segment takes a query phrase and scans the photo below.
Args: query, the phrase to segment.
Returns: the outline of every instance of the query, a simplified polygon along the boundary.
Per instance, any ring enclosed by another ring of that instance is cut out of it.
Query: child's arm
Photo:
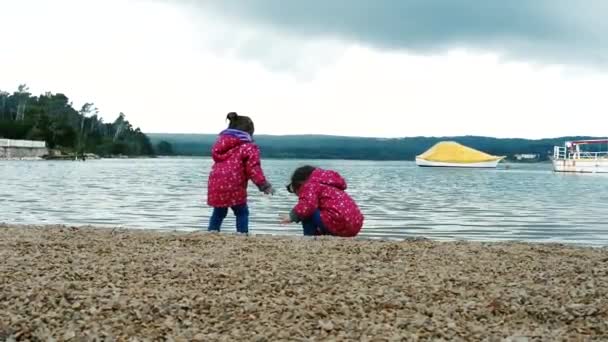
[[[318,187],[314,184],[308,184],[303,185],[299,193],[299,198],[298,202],[295,207],[291,210],[289,215],[292,222],[298,222],[311,216],[319,206],[318,195]]]
[[[261,166],[260,156],[260,152],[258,146],[254,144],[248,144],[245,151],[246,163],[246,172],[247,176],[258,188],[261,191],[268,194],[274,193],[274,191],[271,184],[267,181]]]

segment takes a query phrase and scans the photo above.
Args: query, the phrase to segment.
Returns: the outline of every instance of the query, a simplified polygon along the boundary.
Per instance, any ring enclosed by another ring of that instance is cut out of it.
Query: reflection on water
[[[503,240],[508,239],[608,245],[608,177],[601,175],[554,174],[549,164],[512,164],[509,169],[484,170],[429,168],[419,168],[410,162],[264,160],[263,165],[268,177],[279,191],[272,199],[262,195],[252,186],[250,190],[251,233],[302,234],[297,225],[282,226],[277,223],[279,214],[289,210],[297,198],[285,191],[283,187],[295,167],[307,163],[337,170],[347,179],[350,194],[357,200],[366,217],[363,235],[374,238],[400,238],[418,236],[441,239]],[[8,223],[47,223],[109,225],[142,228],[192,230],[204,228],[211,211],[206,205],[206,180],[212,161],[205,158],[160,158],[128,160],[102,160],[79,162],[0,161],[0,221]],[[234,219],[229,216],[223,226],[223,231],[234,231]]]

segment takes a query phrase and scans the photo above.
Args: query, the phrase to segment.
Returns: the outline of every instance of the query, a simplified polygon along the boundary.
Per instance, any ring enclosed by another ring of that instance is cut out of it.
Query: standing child
[[[345,191],[347,187],[345,180],[335,171],[318,168],[311,166],[304,166],[295,170],[287,189],[291,193],[295,193],[299,199],[297,205],[291,210],[290,214],[283,217],[280,223],[302,222],[304,235],[331,235],[343,237],[349,237],[356,236],[362,228],[364,217],[355,202]]]
[[[253,142],[254,125],[252,120],[246,116],[241,116],[233,111],[226,116],[230,123],[228,129],[221,132],[212,149],[212,156],[214,164],[210,173],[208,183],[208,205],[214,208],[209,224],[208,230],[219,232],[222,223],[230,207],[236,217],[236,224],[237,232],[247,234],[249,213],[247,202],[247,186],[250,179],[264,194],[274,194],[271,184],[267,181],[261,168],[259,147]]]

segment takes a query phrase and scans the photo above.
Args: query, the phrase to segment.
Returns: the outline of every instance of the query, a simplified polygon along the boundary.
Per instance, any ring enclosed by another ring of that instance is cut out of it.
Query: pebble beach
[[[608,249],[553,244],[456,242],[442,242],[420,239],[389,241],[354,239],[257,236],[62,226],[18,226],[0,224],[0,340],[113,341],[167,340],[172,341],[427,341],[542,341],[608,341]]]

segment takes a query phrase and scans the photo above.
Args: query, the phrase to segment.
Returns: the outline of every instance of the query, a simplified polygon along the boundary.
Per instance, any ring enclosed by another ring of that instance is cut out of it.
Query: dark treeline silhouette
[[[268,158],[336,159],[383,160],[414,160],[416,155],[420,154],[439,141],[452,140],[494,155],[505,155],[509,159],[513,160],[516,154],[538,154],[540,161],[547,160],[553,151],[553,146],[558,145],[563,146],[564,142],[570,140],[589,139],[594,137],[565,137],[535,140],[515,138],[506,139],[476,136],[434,137],[381,138],[343,137],[337,136],[311,135],[276,136],[262,135],[255,135],[255,141],[260,146],[263,157]],[[207,134],[172,134],[150,133],[148,135],[154,144],[164,140],[171,145],[173,153],[177,155],[198,156],[209,156],[212,145],[217,135]]]
[[[93,103],[85,103],[80,110],[76,110],[64,94],[55,94],[48,92],[39,96],[33,96],[25,85],[21,85],[14,93],[0,91],[0,137],[14,139],[45,140],[49,148],[56,148],[71,152],[92,152],[102,156],[113,155],[166,155],[209,156],[212,145],[216,138],[214,134],[145,134],[138,128],[133,128],[122,112],[112,123],[104,123]],[[564,137],[534,140],[517,138],[507,139],[476,136],[384,138],[370,138],[315,135],[273,136],[256,134],[255,138],[265,158],[341,159],[382,160],[414,160],[415,156],[423,152],[439,141],[452,140],[494,155],[504,155],[513,160],[516,154],[537,154],[540,161],[547,160],[551,154],[554,145],[563,145],[566,140],[589,139],[594,137]]]
[[[154,155],[154,150],[147,136],[138,128],[133,128],[122,112],[112,123],[105,123],[99,115],[97,108],[91,103],[85,103],[79,111],[74,108],[65,94],[55,94],[48,92],[39,96],[33,96],[28,90],[27,85],[20,85],[17,91],[11,93],[0,91],[0,137],[12,139],[45,140],[49,148],[56,148],[71,152],[83,153],[89,152],[101,155]]]

